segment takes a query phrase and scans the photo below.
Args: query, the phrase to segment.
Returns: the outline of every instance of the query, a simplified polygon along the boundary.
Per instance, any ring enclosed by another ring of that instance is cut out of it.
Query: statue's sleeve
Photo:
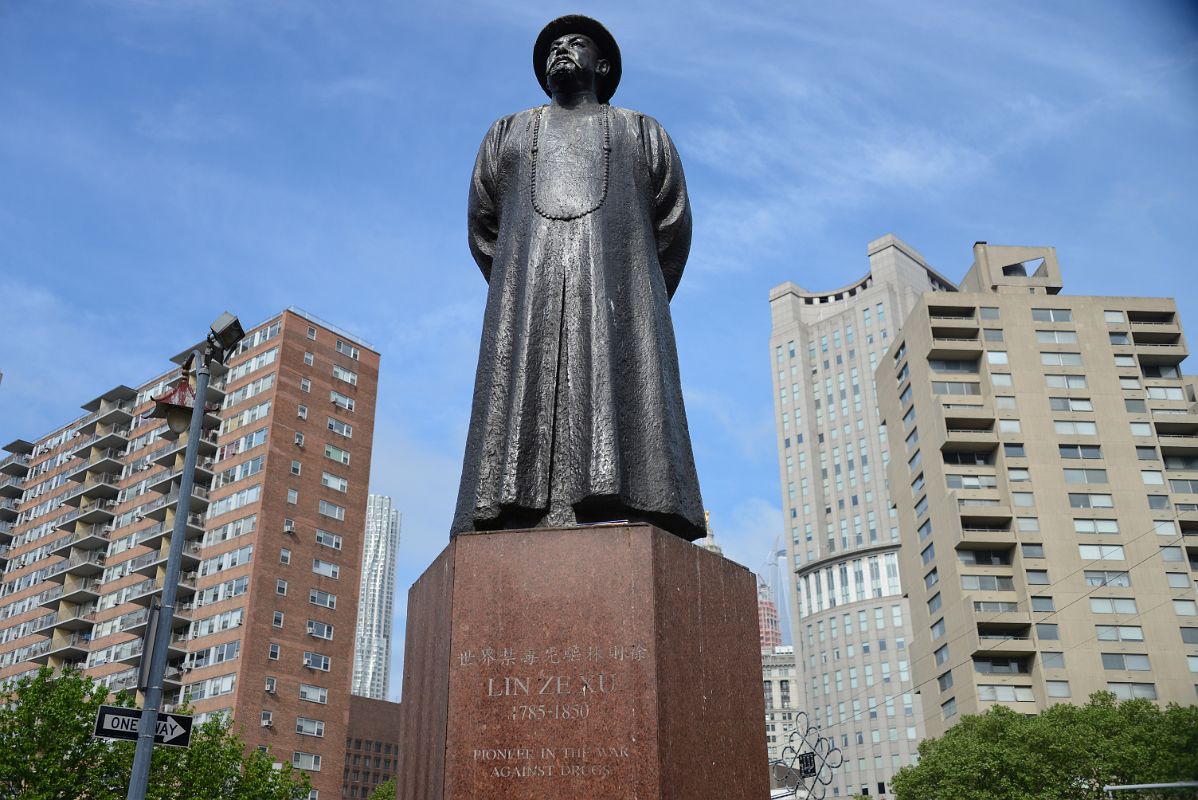
[[[662,269],[668,294],[671,299],[679,284],[690,250],[692,227],[691,212],[682,165],[672,141],[658,122],[648,117],[642,117],[642,136],[654,192],[654,224],[659,263]]]
[[[472,175],[468,203],[468,234],[470,250],[485,279],[489,280],[498,237],[497,180],[500,146],[510,117],[494,122],[481,144]]]

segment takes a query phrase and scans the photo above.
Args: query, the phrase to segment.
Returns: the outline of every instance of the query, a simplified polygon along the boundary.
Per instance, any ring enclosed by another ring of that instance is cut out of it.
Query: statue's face
[[[584,34],[568,34],[557,39],[551,44],[545,67],[547,79],[552,84],[577,83],[593,83],[596,75],[605,75],[609,68],[608,62],[602,58],[598,47],[592,39]]]

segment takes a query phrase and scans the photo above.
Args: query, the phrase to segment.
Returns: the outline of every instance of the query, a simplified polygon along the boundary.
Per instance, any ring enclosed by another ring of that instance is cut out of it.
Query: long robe
[[[564,510],[572,524],[624,519],[651,522],[690,541],[705,535],[705,520],[684,409],[669,302],[678,285],[690,247],[691,216],[681,164],[670,138],[656,120],[633,111],[607,106],[578,108],[543,107],[511,115],[494,123],[480,147],[469,192],[468,223],[470,248],[489,286],[462,479],[451,533],[561,524]]]

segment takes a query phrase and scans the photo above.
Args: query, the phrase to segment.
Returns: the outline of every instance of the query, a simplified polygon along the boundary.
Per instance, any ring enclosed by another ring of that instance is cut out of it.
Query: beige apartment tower
[[[341,795],[359,575],[370,463],[379,357],[365,342],[297,309],[289,309],[249,331],[211,383],[206,400],[219,408],[201,442],[196,486],[190,498],[181,503],[178,481],[187,434],[175,437],[160,419],[147,418],[152,398],[180,381],[179,367],[132,387],[119,385],[82,406],[86,413],[38,439],[11,441],[0,470],[0,681],[48,667],[80,667],[113,690],[135,690],[150,602],[160,594],[175,516],[186,513],[186,541],[164,696],[168,708],[189,697],[200,719],[216,713],[231,713],[245,740],[310,773],[313,800]]]
[[[839,289],[814,293],[788,282],[771,290],[771,360],[773,367],[779,465],[788,557],[794,571],[790,613],[797,666],[796,701],[844,753],[846,761],[829,790],[830,794],[886,796],[892,774],[912,761],[924,732],[910,667],[911,621],[899,578],[899,530],[886,489],[885,468],[890,448],[882,423],[872,376],[903,321],[925,292],[950,293],[956,288],[931,268],[913,248],[891,235],[868,244],[869,271],[861,278]],[[782,719],[766,719],[781,740]]]
[[[924,296],[896,337],[875,375],[892,449],[888,475],[902,533],[901,571],[913,618],[913,677],[921,695],[927,735],[940,736],[961,717],[1001,703],[1021,713],[1034,713],[1056,702],[1084,703],[1093,691],[1193,705],[1198,684],[1198,614],[1194,582],[1198,564],[1198,421],[1193,394],[1179,368],[1187,353],[1174,302],[1167,299],[1065,296],[1054,249],[979,245],[959,293]]]

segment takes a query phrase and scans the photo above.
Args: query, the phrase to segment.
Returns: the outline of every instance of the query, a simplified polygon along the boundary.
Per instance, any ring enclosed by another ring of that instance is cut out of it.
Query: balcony
[[[170,443],[158,454],[153,459],[156,464],[173,468],[177,459],[183,455],[187,442],[182,438]],[[205,430],[199,441],[198,448],[200,457],[214,457],[217,451],[217,442],[219,435],[217,429]]]
[[[90,637],[86,634],[76,632],[72,633],[55,633],[50,639],[44,652],[27,660],[44,665],[52,658],[73,661],[86,657],[89,649]]]
[[[18,498],[22,496],[24,492],[24,479],[21,477],[11,477],[0,478],[0,496],[11,498]]]
[[[182,466],[157,474],[151,479],[147,487],[149,491],[166,493],[171,490],[177,482],[181,481],[183,470]],[[209,457],[199,459],[197,462],[194,483],[202,488],[210,485],[214,476],[212,470],[215,461]]]
[[[77,481],[82,481],[89,470],[107,473],[118,473],[122,470],[124,454],[120,450],[113,448],[107,448],[99,452],[93,453],[82,461],[71,466],[67,474],[69,479]]]
[[[102,572],[104,568],[106,557],[103,552],[74,552],[65,560],[53,565],[51,574],[46,574],[46,579],[54,582],[61,583],[65,581],[67,575],[84,576],[93,576]]]
[[[70,523],[81,523],[92,525],[111,522],[115,517],[113,510],[116,504],[111,500],[98,500],[94,502],[82,504],[77,511],[70,514],[66,521]]]
[[[93,605],[88,604],[73,610],[60,613],[52,624],[55,628],[72,631],[90,630],[96,623],[96,612]]]
[[[0,542],[6,545],[11,541],[12,537],[13,523],[6,521],[0,521]]]
[[[44,608],[56,609],[59,607],[60,599],[63,594],[63,587],[59,586],[55,586],[42,592],[36,596],[37,600],[37,605]]]
[[[956,543],[956,549],[1012,547],[1016,541],[1015,533],[1008,524],[999,526],[989,526],[977,525],[973,527],[962,527],[960,535]]]
[[[966,635],[966,648],[975,656],[1023,656],[1032,655],[1038,651],[1031,640],[1031,625],[1025,622],[1015,623],[986,622],[979,623],[976,630]]]
[[[26,476],[29,471],[29,456],[22,453],[15,453],[0,460],[0,473],[22,477]]]
[[[1153,417],[1152,421],[1157,437],[1190,436],[1198,435],[1198,414],[1188,408],[1184,414],[1171,414]]]
[[[19,516],[17,501],[11,498],[0,498],[0,521],[13,521]]]
[[[119,474],[105,473],[90,473],[83,484],[69,492],[63,499],[63,505],[75,507],[88,500],[99,499],[115,499],[119,493],[117,485],[121,479]]]
[[[165,520],[167,512],[178,504],[179,492],[175,490],[142,508],[142,516],[157,520]],[[205,510],[209,504],[209,490],[197,485],[193,485],[191,495],[192,495],[188,510],[192,512]]]
[[[59,599],[68,603],[80,604],[96,601],[100,595],[100,580],[93,578],[81,578],[74,576],[67,576]]]
[[[132,413],[134,406],[132,399],[120,400],[102,400],[98,399],[88,404],[85,408],[91,407],[92,413],[81,420],[78,429],[85,434],[89,434],[99,425],[127,425],[132,419]]]
[[[138,638],[112,648],[110,658],[104,663],[116,663],[135,664],[140,662],[141,656],[144,650],[144,639]]]
[[[71,445],[71,452],[76,455],[85,455],[85,451],[92,448],[100,448],[101,450],[116,449],[123,452],[127,446],[130,428],[126,426],[115,425],[97,426],[97,432],[89,436],[83,436]]]
[[[928,359],[977,359],[981,356],[982,344],[978,336],[976,325],[971,328],[940,328],[938,319],[937,326],[933,327],[932,333],[933,337],[931,346],[928,352]]]
[[[108,547],[108,536],[111,530],[110,526],[98,524],[90,525],[76,525],[75,530],[70,536],[64,537],[52,545],[48,554],[66,558],[72,548],[80,550],[98,550]]]

